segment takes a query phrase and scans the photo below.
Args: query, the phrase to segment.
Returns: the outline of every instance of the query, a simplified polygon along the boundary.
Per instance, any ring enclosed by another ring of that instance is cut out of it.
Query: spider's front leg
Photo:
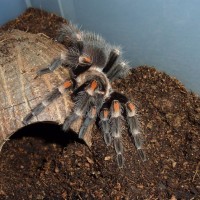
[[[73,109],[70,115],[66,119],[63,124],[63,131],[67,131],[74,122],[80,118],[83,118],[83,122],[79,131],[79,138],[84,139],[84,136],[87,130],[88,126],[94,122],[101,107],[103,103],[103,94],[104,94],[100,89],[100,84],[96,79],[92,79],[83,84],[78,88],[74,92],[74,100],[75,104]]]
[[[25,125],[29,124],[29,123],[33,117],[37,117],[43,110],[55,100],[65,93],[65,91],[69,90],[70,88],[74,87],[74,83],[73,80],[66,80],[64,83],[57,88],[56,88],[47,95],[42,102],[36,105],[31,111],[31,112],[26,115],[23,120],[22,123]]]
[[[90,64],[90,59],[89,61],[87,56],[82,56],[83,44],[82,32],[75,26],[70,23],[67,25],[63,25],[59,32],[59,34],[57,38],[57,41],[65,44],[66,50],[65,52],[62,52],[60,56],[56,58],[45,68],[41,69],[37,71],[37,76],[43,75],[44,74],[51,73],[55,70],[60,66],[63,65],[68,67],[74,69],[79,65],[83,65],[84,66]]]

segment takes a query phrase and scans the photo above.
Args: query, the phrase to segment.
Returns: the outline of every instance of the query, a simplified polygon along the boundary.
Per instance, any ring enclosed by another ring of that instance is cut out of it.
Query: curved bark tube
[[[67,68],[61,67],[55,70],[53,73],[45,74],[36,78],[37,71],[49,65],[54,58],[60,57],[62,52],[66,50],[64,46],[51,40],[43,34],[32,34],[13,29],[11,32],[3,32],[0,36],[0,150],[5,142],[8,140],[11,135],[24,126],[22,122],[23,118],[38,104],[42,101],[49,92],[58,87],[69,77],[69,72]],[[69,115],[74,103],[71,100],[70,94],[68,91],[47,107],[36,117],[31,120],[31,123],[42,121],[51,121],[59,123],[57,124],[62,124],[67,116]],[[93,124],[88,129],[87,133],[84,138],[87,145],[91,147],[91,131]],[[79,132],[81,121],[81,119],[73,123],[70,128],[76,132]]]

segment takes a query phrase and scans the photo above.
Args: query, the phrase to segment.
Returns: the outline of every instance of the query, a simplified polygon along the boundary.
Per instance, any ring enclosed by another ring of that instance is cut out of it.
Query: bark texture
[[[46,67],[54,58],[59,57],[62,51],[66,51],[65,47],[48,38],[45,34],[32,34],[13,29],[11,32],[3,32],[0,36],[0,150],[8,138],[19,129],[23,127],[22,119],[30,112],[33,107],[37,104],[54,88],[62,84],[66,78],[70,78],[68,69],[62,67],[57,69],[53,73],[44,75],[36,78],[36,74],[37,70]],[[70,95],[66,93],[66,94],[56,100],[51,104],[37,117],[33,118],[32,123],[42,121],[51,121],[59,124],[63,123],[64,119],[68,116],[73,106]],[[73,124],[72,129],[77,132],[80,126],[81,119],[79,121]],[[91,147],[90,134],[86,134],[85,141]],[[90,126],[89,130],[91,130]]]

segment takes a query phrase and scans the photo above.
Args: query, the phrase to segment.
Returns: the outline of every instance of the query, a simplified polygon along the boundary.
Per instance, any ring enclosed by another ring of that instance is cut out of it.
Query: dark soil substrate
[[[123,139],[125,150],[125,165],[123,169],[118,169],[116,162],[115,153],[113,147],[107,148],[99,131],[94,127],[93,140],[93,145],[90,151],[84,144],[77,140],[77,136],[69,133],[63,133],[58,125],[37,124],[23,129],[15,134],[5,145],[1,153],[0,160],[1,165],[0,172],[0,199],[120,199],[200,199],[200,179],[199,168],[200,162],[199,149],[200,139],[199,135],[200,131],[200,98],[191,92],[188,92],[180,82],[164,73],[150,67],[144,66],[132,70],[132,72],[126,79],[117,81],[112,85],[120,92],[124,93],[137,102],[145,138],[145,149],[148,157],[147,161],[143,163],[139,158],[129,134],[124,134]],[[57,30],[61,23],[67,22],[60,17],[35,9],[28,9],[22,16],[6,24],[0,29],[5,30],[14,28],[35,33],[44,33],[50,37],[55,38]]]

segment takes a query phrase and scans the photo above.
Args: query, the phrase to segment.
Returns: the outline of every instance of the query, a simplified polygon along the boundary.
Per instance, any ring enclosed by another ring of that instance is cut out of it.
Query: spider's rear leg
[[[46,96],[43,101],[35,106],[29,114],[27,114],[27,116],[23,119],[22,123],[26,125],[28,124],[31,119],[35,116],[37,116],[50,104],[56,99],[60,97],[64,92],[72,87],[73,87],[74,84],[72,80],[66,80],[64,83],[57,88],[55,89]]]
[[[110,81],[114,81],[116,79],[124,77],[127,75],[130,69],[130,68],[127,62],[125,61],[122,61],[115,63],[115,65],[111,68],[110,69],[107,73],[107,76]]]
[[[109,55],[108,60],[104,68],[103,67],[103,71],[106,75],[111,69],[112,71],[112,69],[114,65],[117,61],[120,55],[120,50],[116,48],[115,48],[111,50]]]
[[[110,52],[110,54],[108,58],[108,60],[103,70],[103,71],[107,76],[110,81],[112,81],[118,78],[119,78],[123,77],[127,75],[130,68],[127,62],[121,60],[121,53],[120,49],[116,48],[113,48]]]

